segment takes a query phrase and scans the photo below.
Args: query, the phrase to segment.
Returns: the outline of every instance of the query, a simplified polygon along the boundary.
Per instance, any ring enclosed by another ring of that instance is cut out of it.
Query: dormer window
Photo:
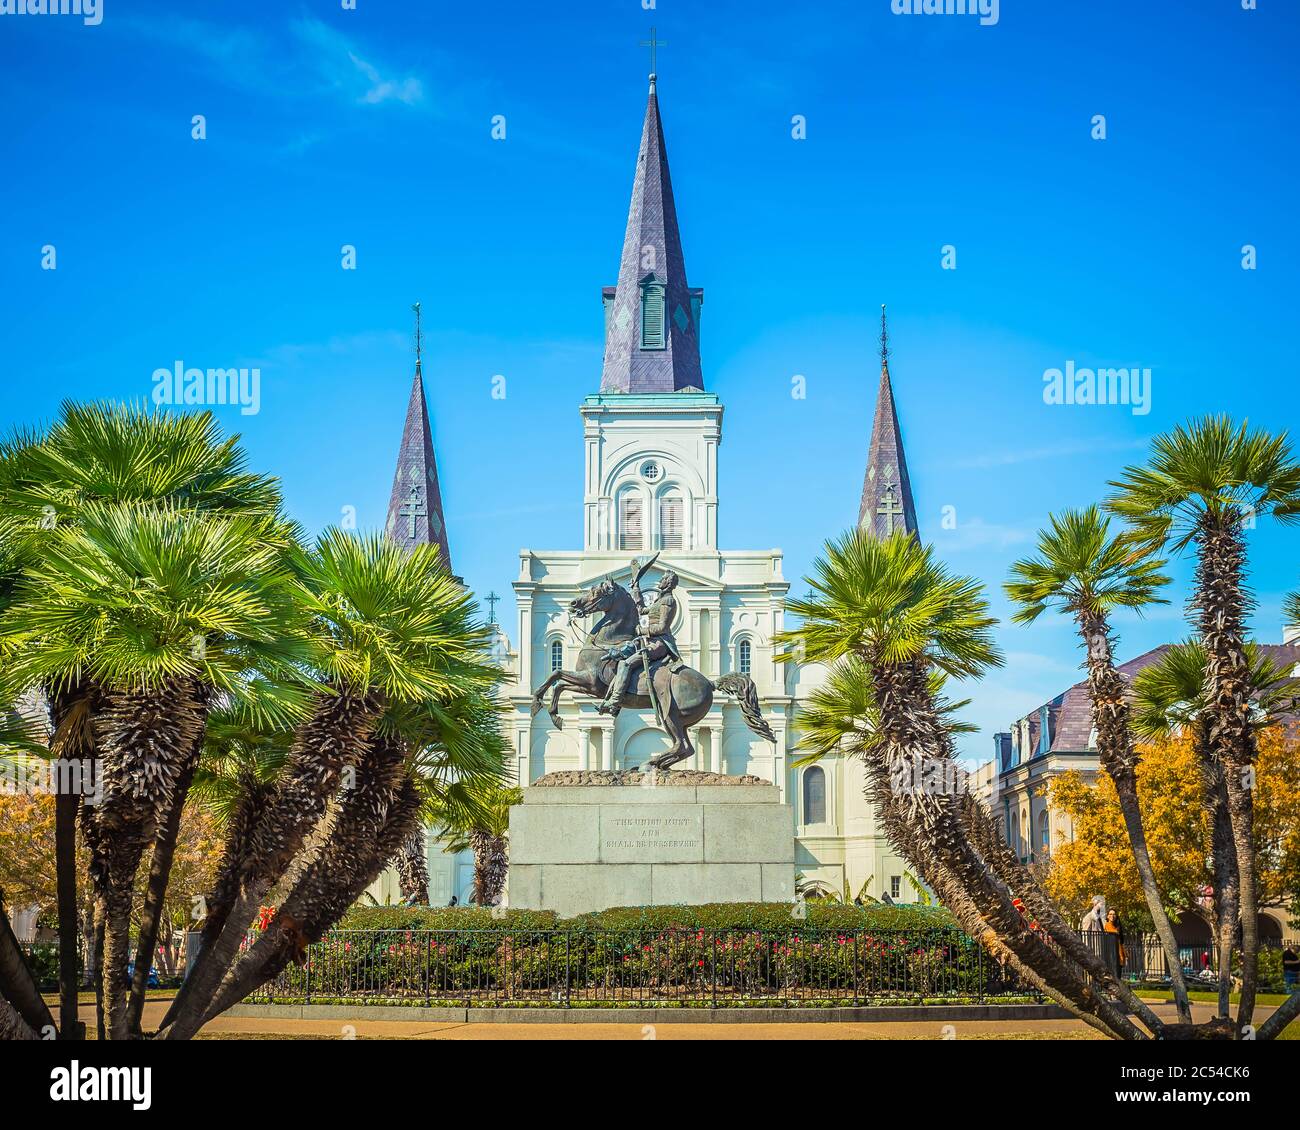
[[[641,284],[641,338],[640,347],[644,350],[661,350],[666,348],[666,322],[665,317],[666,287],[651,276]]]

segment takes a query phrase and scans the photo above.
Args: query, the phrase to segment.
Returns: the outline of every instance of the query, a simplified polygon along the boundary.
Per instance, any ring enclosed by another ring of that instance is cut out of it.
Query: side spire
[[[699,320],[704,291],[688,285],[656,88],[656,74],[652,74],[617,283],[604,291],[606,335],[601,392],[649,393],[703,388],[699,344]],[[652,37],[652,49],[663,44]]]
[[[916,535],[918,531],[915,509],[894,398],[889,368],[888,334],[885,307],[882,303],[880,344],[881,376],[858,518],[859,526],[880,537],[886,537],[899,529]]]
[[[444,518],[431,428],[422,376],[422,336],[420,303],[415,303],[412,308],[416,316],[415,341],[415,370],[389,505],[385,531],[389,539],[408,548],[428,544],[437,545],[449,571],[452,566]]]

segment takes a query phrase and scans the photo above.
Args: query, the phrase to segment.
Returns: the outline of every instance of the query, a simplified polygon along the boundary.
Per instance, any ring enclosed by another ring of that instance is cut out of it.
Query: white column
[[[579,769],[584,772],[590,768],[591,726],[579,723],[579,743],[578,747]]]

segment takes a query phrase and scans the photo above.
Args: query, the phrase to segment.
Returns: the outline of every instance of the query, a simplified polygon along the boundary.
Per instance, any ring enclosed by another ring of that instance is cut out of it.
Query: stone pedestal
[[[511,908],[548,909],[565,917],[610,907],[725,902],[788,902],[794,898],[794,816],[774,785],[698,773],[666,773],[648,785],[640,775],[580,774],[576,779],[601,783],[544,785],[523,789],[523,802],[511,809],[508,895]]]

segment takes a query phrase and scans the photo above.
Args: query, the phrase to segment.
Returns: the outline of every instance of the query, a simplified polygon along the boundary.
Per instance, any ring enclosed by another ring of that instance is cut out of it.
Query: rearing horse
[[[636,637],[640,609],[628,591],[609,578],[575,598],[568,607],[570,619],[603,613],[592,628],[578,656],[577,671],[556,670],[540,686],[533,697],[532,714],[540,711],[547,690],[552,691],[548,713],[558,729],[563,725],[557,709],[564,689],[571,688],[594,698],[605,698],[617,661],[608,657],[608,649]],[[761,715],[755,685],[748,675],[732,673],[713,681],[695,669],[684,666],[673,672],[669,661],[652,665],[650,675],[666,729],[674,744],[647,764],[662,770],[695,754],[688,730],[710,711],[715,690],[734,696],[751,731],[773,742],[776,737]],[[621,705],[639,708],[651,707],[645,672],[638,668]]]

